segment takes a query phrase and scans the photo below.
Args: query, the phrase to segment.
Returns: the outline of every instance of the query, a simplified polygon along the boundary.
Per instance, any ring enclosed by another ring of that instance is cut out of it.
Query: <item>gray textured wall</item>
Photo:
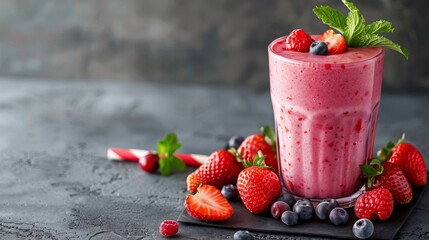
[[[268,87],[268,71],[266,47],[271,40],[287,33],[292,29],[300,27],[312,32],[319,32],[325,30],[325,26],[318,21],[311,10],[314,5],[328,4],[342,8],[340,1],[312,0],[235,0],[219,0],[215,1],[203,0],[64,0],[60,1],[48,0],[0,0],[0,76],[95,80],[99,79],[160,81],[242,84],[256,89]],[[409,48],[410,58],[407,62],[399,54],[389,51],[385,62],[385,88],[404,90],[429,89],[429,43],[428,30],[429,17],[427,0],[354,0],[368,20],[388,19],[394,23],[396,30],[390,38]]]

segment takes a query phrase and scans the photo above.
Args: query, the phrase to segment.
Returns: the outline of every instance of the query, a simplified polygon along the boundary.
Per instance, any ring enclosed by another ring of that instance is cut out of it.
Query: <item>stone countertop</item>
[[[135,83],[40,81],[0,79],[0,157],[0,235],[2,239],[161,239],[158,229],[161,221],[165,219],[176,219],[181,211],[186,193],[186,177],[193,169],[167,177],[143,173],[136,163],[113,162],[106,160],[106,149],[112,147],[155,149],[157,140],[169,132],[176,132],[183,146],[181,152],[208,154],[224,145],[231,135],[248,135],[254,133],[260,124],[273,124],[272,110],[268,92],[257,92],[231,87]],[[405,132],[408,140],[418,146],[429,165],[429,126],[429,95],[401,95],[383,94],[375,147],[380,147],[388,139],[395,139]],[[396,237],[400,239],[429,239],[429,190]],[[234,230],[182,225],[176,239],[232,239]],[[301,239],[301,236],[255,233],[257,239]]]

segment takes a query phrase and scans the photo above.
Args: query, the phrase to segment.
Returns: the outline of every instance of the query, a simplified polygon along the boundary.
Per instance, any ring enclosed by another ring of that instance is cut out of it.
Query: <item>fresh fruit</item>
[[[229,184],[224,186],[223,186],[221,190],[222,195],[229,201],[233,201],[238,199],[239,197],[239,195],[237,187],[233,184]]]
[[[327,201],[322,201],[324,202],[319,203],[316,208],[315,211],[316,215],[319,219],[324,221],[329,219],[329,215],[332,210],[333,209],[335,208],[334,204],[331,203]]]
[[[244,162],[246,168],[239,174],[237,182],[237,187],[241,198],[246,208],[252,213],[257,214],[261,214],[267,211],[271,205],[279,196],[281,192],[279,178],[264,162],[265,157],[260,153],[255,156],[252,163],[248,161]]]
[[[291,209],[289,205],[286,203],[282,201],[277,201],[273,203],[271,207],[271,212],[272,216],[276,219],[280,219],[282,214],[286,211]]]
[[[338,207],[337,207],[333,209],[332,210],[329,215],[329,218],[331,222],[335,225],[343,225],[347,223],[349,218],[349,216],[347,212],[344,208]]]
[[[371,220],[384,220],[388,219],[391,215],[393,211],[394,204],[393,197],[391,193],[388,189],[382,188],[376,188],[366,192],[359,196],[356,201],[354,209],[355,213],[358,218],[367,218]]]
[[[172,220],[164,220],[160,225],[159,231],[162,236],[166,237],[170,237],[176,235],[178,231],[179,227],[178,223],[176,221]]]
[[[236,156],[230,152],[225,150],[218,150],[210,155],[206,163],[202,165],[194,172],[190,174],[187,178],[187,187],[188,191],[194,193],[197,189],[200,184],[206,184],[214,186],[220,189],[225,185],[230,184],[235,184],[237,180],[238,175],[241,171],[243,169],[243,165],[237,161]]]
[[[322,41],[314,41],[310,46],[309,52],[314,55],[327,55],[328,53],[328,47],[326,43]]]
[[[282,201],[286,203],[291,207],[293,207],[296,202],[296,200],[292,194],[285,192],[276,200],[278,201]]]
[[[233,238],[235,240],[253,240],[254,238],[249,231],[244,230],[240,230],[236,232],[235,231]]]
[[[198,189],[197,193],[193,195],[188,194],[185,201],[185,208],[190,216],[197,219],[204,221],[223,221],[229,219],[233,213],[233,209],[225,197],[221,194],[220,190],[213,186],[209,185],[201,185]]]
[[[315,40],[311,38],[311,36],[307,34],[304,30],[300,29],[294,29],[289,35],[286,39],[285,44],[286,42],[286,50],[289,50],[301,52],[308,52],[311,44],[311,43]]]
[[[372,159],[368,165],[359,165],[364,175],[367,179],[366,185],[367,189],[384,187],[383,188],[389,189],[392,194],[395,204],[401,205],[408,204],[412,199],[413,194],[412,189],[407,179],[401,169],[390,162],[386,162],[382,163],[379,159]]]
[[[240,136],[235,136],[231,137],[225,147],[225,150],[229,150],[231,148],[238,149],[240,145],[241,145],[244,140],[244,137]]]
[[[422,186],[426,185],[427,181],[427,171],[424,159],[422,155],[414,145],[408,143],[404,143],[405,135],[403,135],[395,145],[392,141],[389,141],[385,147],[378,152],[378,156],[382,161],[385,160],[394,164],[400,168],[403,172],[407,178],[411,186]]]
[[[338,33],[338,34],[333,31],[335,30],[329,29],[320,36],[319,41],[321,41],[325,42],[328,48],[328,55],[338,54],[343,53],[347,51],[347,46],[346,41],[342,35]]]
[[[155,173],[159,168],[159,159],[158,154],[154,153],[150,153],[145,156],[139,159],[139,165],[143,171],[150,173]]]
[[[252,135],[246,138],[241,145],[237,150],[239,158],[240,158],[244,161],[248,161],[252,162],[255,157],[258,153],[260,150],[265,157],[265,164],[273,168],[274,171],[277,175],[278,171],[278,166],[276,154],[276,137],[274,131],[270,127],[266,126],[262,126],[260,130],[261,133]]]
[[[382,164],[384,170],[382,174],[376,177],[373,186],[377,188],[382,187],[389,189],[392,194],[395,204],[402,205],[410,203],[412,199],[413,195],[412,189],[407,179],[401,170],[401,169],[391,163],[387,162]]]
[[[371,237],[373,235],[374,231],[374,226],[372,222],[368,219],[364,218],[361,218],[356,221],[353,226],[353,233],[357,238],[362,239],[367,239]]]
[[[299,222],[299,217],[297,213],[289,210],[288,210],[284,212],[281,217],[281,221],[285,224],[290,226],[295,225]]]
[[[297,213],[299,217],[300,220],[306,220],[311,219],[314,213],[314,209],[312,203],[307,199],[299,199],[295,204],[293,207],[293,211]]]

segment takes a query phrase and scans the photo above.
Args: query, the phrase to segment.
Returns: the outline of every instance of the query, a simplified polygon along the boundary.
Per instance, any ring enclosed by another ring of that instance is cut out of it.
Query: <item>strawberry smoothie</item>
[[[380,47],[349,49],[346,53],[326,56],[318,56],[305,52],[285,51],[285,38],[283,37],[272,42],[268,47],[269,57],[270,83],[271,98],[275,117],[280,175],[285,188],[292,193],[299,196],[309,198],[339,198],[351,195],[357,191],[361,185],[359,179],[361,174],[359,166],[372,156],[375,131],[380,99],[384,56],[384,49]]]

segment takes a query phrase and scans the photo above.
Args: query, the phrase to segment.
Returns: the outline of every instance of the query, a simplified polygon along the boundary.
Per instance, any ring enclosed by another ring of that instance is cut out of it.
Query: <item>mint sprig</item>
[[[170,175],[175,171],[186,171],[186,166],[183,161],[173,155],[181,146],[177,138],[176,134],[172,133],[168,133],[162,140],[158,141],[158,149],[157,153],[159,157],[159,161],[160,171],[162,175],[166,176]]]
[[[379,20],[365,25],[365,20],[362,14],[356,6],[351,2],[347,0],[341,0],[349,10],[347,17],[337,10],[329,6],[319,6],[314,8],[313,11],[318,18],[325,24],[335,29],[343,35],[347,43],[347,47],[356,47],[354,48],[377,46],[389,48],[398,52],[408,59],[408,53],[407,49],[402,47],[383,36],[377,35],[380,33],[386,33],[395,31],[393,25],[389,21],[383,20]]]

